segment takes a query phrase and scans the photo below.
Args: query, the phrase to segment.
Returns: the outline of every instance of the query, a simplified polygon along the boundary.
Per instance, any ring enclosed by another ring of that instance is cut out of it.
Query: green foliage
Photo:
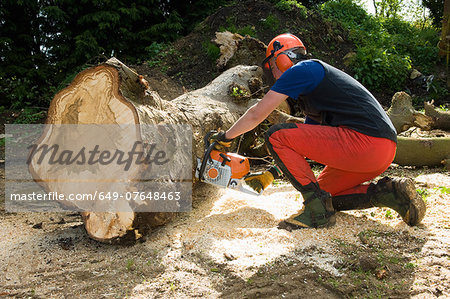
[[[279,28],[280,20],[275,16],[271,14],[269,15],[268,15],[266,19],[262,20],[262,26],[264,29],[268,29],[274,31],[275,31]]]
[[[150,67],[159,66],[162,61],[165,55],[163,51],[167,48],[167,44],[163,43],[153,42],[149,46],[144,49],[147,51],[147,57],[148,55],[149,59],[147,62],[149,66]]]
[[[132,271],[134,268],[135,263],[134,260],[130,259],[127,260],[126,268],[128,271]]]
[[[175,60],[180,61],[181,59],[179,55],[176,50],[167,43],[161,43],[153,42],[150,46],[146,48],[148,55],[149,59],[146,61],[149,67],[160,67],[163,61],[167,60],[169,56],[171,60]],[[166,72],[168,66],[164,66],[159,69],[163,72]]]
[[[437,80],[433,80],[429,86],[428,85],[428,90],[430,99],[448,99],[450,95],[450,94],[449,90],[445,87],[445,83],[441,83],[443,82]]]
[[[99,1],[95,0],[84,0],[80,2],[75,0],[55,1],[23,0],[19,1],[3,0],[0,5],[0,105],[20,107],[31,105],[47,106],[55,90],[59,89],[72,74],[82,66],[100,57],[104,59],[114,56],[127,63],[139,63],[155,53],[154,43],[166,44],[187,33],[197,24],[221,5],[226,4],[229,0],[165,1],[154,1],[138,0],[130,2],[118,0]]]
[[[19,124],[29,124],[38,123],[44,119],[47,113],[36,108],[28,107],[26,107],[22,109],[20,114],[18,118],[14,121],[14,123]]]
[[[403,266],[407,269],[413,269],[417,267],[417,265],[413,262],[409,262],[407,263]]]
[[[384,18],[368,15],[364,9],[351,0],[332,0],[321,5],[321,9],[325,16],[342,23],[349,31],[349,38],[357,47],[356,54],[350,65],[355,73],[355,77],[369,88],[381,90],[387,88],[393,90],[402,89],[403,85],[412,66],[424,72],[428,72],[432,70],[437,61],[437,50],[436,46],[439,36],[437,31],[430,27],[420,28],[409,22],[404,21],[397,17]]]
[[[389,219],[392,219],[393,218],[392,211],[393,210],[387,209],[385,213],[385,217]]]
[[[430,196],[430,194],[428,190],[427,189],[417,188],[416,190],[419,195],[422,196],[423,199],[426,200],[426,198]]]
[[[296,7],[302,9],[300,8],[305,8],[302,4],[295,0],[279,0],[275,5],[276,8],[283,11],[289,11]]]
[[[307,13],[307,11],[306,7],[302,4],[295,0],[279,0],[275,5],[276,8],[282,11],[290,11],[296,8],[299,10],[297,11],[302,17],[306,17]]]
[[[214,62],[219,58],[220,54],[220,48],[215,44],[209,41],[208,42],[204,42],[202,45],[210,61]]]
[[[256,31],[255,27],[250,25],[247,25],[237,30],[237,34],[238,33],[243,36],[247,35],[251,37],[257,37]]]
[[[442,194],[450,194],[450,187],[442,186],[441,186],[437,188]]]
[[[228,31],[233,33],[237,33],[243,36],[248,35],[252,37],[256,37],[256,31],[254,26],[248,25],[247,25],[243,27],[237,27],[235,24],[236,22],[234,17],[231,16],[226,19],[226,23],[227,25],[226,27],[222,26],[219,27],[219,31],[224,32],[224,31]]]
[[[384,18],[397,17],[399,14],[403,0],[374,0],[373,2],[375,6],[375,12],[377,16],[384,17]]]
[[[385,50],[373,47],[362,47],[358,49],[357,54],[351,65],[355,73],[355,78],[361,81],[363,85],[366,85],[376,89],[379,89],[387,87],[393,90],[401,89],[406,79],[411,66],[409,57],[388,52]]]
[[[240,89],[240,88],[236,86],[231,89],[231,96],[238,99],[246,97],[250,96],[249,95],[247,91],[243,89]]]
[[[385,37],[384,35],[385,44],[395,45],[396,52],[409,55],[412,63],[416,68],[420,68],[424,73],[431,72],[435,64],[438,53],[438,49],[436,45],[439,39],[439,35],[435,29],[428,27],[421,29],[408,22],[393,18],[382,19],[380,23],[385,31]]]
[[[437,27],[441,27],[442,25],[442,18],[444,14],[444,1],[446,0],[422,0],[422,3],[424,7],[428,8],[431,17],[433,21],[433,25]]]

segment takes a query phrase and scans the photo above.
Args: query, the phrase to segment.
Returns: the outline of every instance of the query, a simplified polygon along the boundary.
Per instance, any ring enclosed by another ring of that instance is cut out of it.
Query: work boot
[[[408,225],[413,226],[419,224],[425,215],[426,209],[425,203],[420,195],[416,192],[415,185],[412,179],[408,178],[393,178],[385,177],[377,182],[376,184],[370,184],[367,193],[372,204],[378,207],[388,207],[396,211]]]
[[[330,194],[322,190],[319,190],[314,192],[304,194],[305,199],[304,202],[304,208],[298,213],[283,221],[279,224],[279,228],[285,229],[314,228],[318,228],[331,226],[335,224],[335,217]]]

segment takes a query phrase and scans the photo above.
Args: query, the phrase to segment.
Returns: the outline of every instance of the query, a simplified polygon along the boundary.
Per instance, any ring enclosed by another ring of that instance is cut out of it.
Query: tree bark
[[[414,138],[398,137],[398,145],[396,155],[393,162],[402,166],[438,166],[447,165],[447,162],[450,157],[450,137],[426,138]]]
[[[450,131],[450,112],[448,111],[437,111],[432,102],[425,102],[424,105],[425,111],[425,115],[426,115],[432,118],[432,128],[435,129],[439,129],[443,130]]]
[[[450,47],[450,0],[445,0],[444,3],[444,7],[442,25],[441,36],[439,44],[439,55],[444,56],[445,56],[449,55]]]

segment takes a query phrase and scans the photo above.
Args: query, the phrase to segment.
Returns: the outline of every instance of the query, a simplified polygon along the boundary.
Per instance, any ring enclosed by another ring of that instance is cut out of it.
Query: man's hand
[[[263,171],[265,172],[253,173],[255,174],[250,174],[245,178],[245,182],[253,189],[257,192],[259,193],[263,190],[264,190],[273,182],[274,178],[273,174],[269,171]]]
[[[227,151],[227,150],[231,145],[233,139],[226,139],[225,134],[226,133],[222,131],[212,134],[209,138],[210,145],[211,143],[217,142],[215,146],[215,150],[216,149],[223,152]]]

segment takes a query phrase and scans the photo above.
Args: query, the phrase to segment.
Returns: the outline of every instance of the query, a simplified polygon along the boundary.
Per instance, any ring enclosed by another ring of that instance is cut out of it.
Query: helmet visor
[[[300,61],[306,58],[305,51],[303,48],[298,48],[292,48],[284,51],[279,54],[283,54],[287,55],[294,65]]]
[[[275,79],[276,81],[283,73],[278,67],[276,63],[276,58],[274,57],[269,60],[269,62],[270,68],[273,76]]]

